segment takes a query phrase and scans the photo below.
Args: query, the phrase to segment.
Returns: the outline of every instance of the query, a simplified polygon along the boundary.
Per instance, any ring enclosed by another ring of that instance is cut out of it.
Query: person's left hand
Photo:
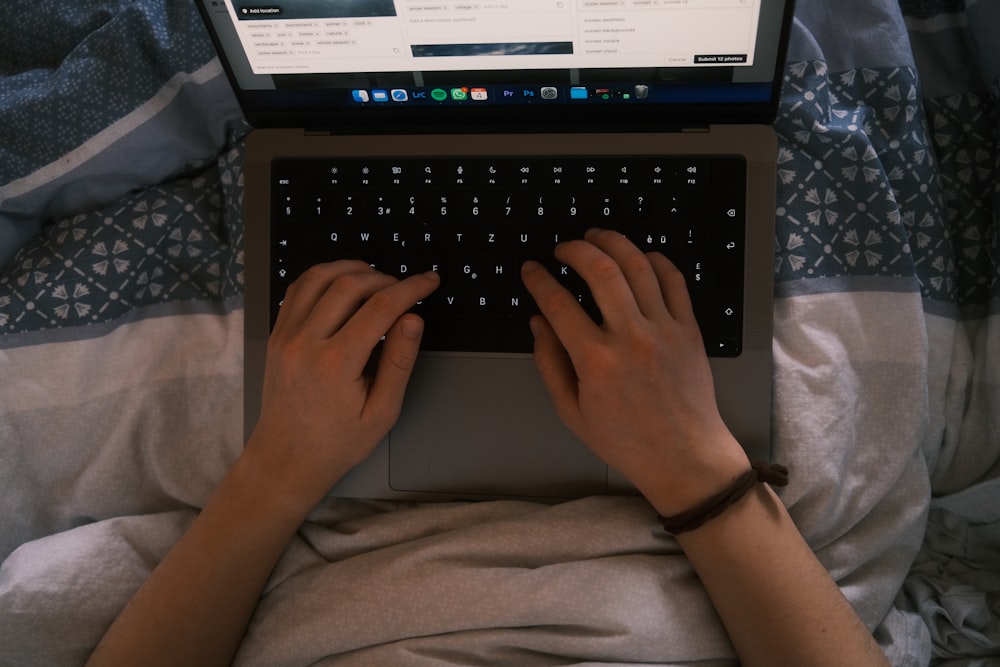
[[[267,469],[274,491],[301,510],[308,511],[347,471],[365,459],[394,424],[400,412],[405,388],[416,360],[423,327],[421,317],[406,312],[436,289],[440,279],[435,273],[414,276],[402,281],[377,272],[361,261],[342,261],[312,267],[290,286],[269,341],[260,417],[244,451]],[[374,377],[364,373],[372,352],[384,335],[385,341]]]

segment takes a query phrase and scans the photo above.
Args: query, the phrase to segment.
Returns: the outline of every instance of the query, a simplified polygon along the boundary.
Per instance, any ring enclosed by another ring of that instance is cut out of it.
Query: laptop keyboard
[[[363,259],[385,273],[403,277],[433,269],[442,276],[438,291],[415,308],[426,320],[422,349],[434,351],[531,352],[533,345],[526,320],[538,310],[520,281],[520,265],[529,258],[542,262],[580,301],[596,322],[601,318],[582,279],[555,259],[552,251],[558,243],[581,237],[590,226],[619,230],[644,251],[661,251],[684,272],[709,356],[739,356],[742,345],[746,161],[737,156],[655,157],[501,157],[465,158],[300,158],[272,162],[271,315],[273,323],[288,285],[312,264],[340,259]]]

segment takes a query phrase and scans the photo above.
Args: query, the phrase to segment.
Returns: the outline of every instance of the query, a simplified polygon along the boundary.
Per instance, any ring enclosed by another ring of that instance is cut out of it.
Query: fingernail
[[[533,337],[537,338],[540,333],[540,326],[536,318],[534,317],[529,319],[529,327],[532,333]]]
[[[422,335],[423,323],[421,320],[414,318],[405,318],[401,324],[401,330],[404,335],[410,338],[416,339]]]

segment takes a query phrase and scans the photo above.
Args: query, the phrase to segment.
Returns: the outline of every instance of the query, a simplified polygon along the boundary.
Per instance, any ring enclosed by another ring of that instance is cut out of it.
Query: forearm
[[[201,513],[140,589],[105,635],[87,665],[230,665],[270,573],[302,519],[302,512],[278,505],[264,492],[269,486],[261,469],[242,457],[232,469]]]
[[[91,659],[92,665],[229,665],[233,660],[269,575],[307,513],[337,481],[341,475],[371,452],[396,421],[422,333],[422,319],[405,313],[440,284],[435,273],[416,276],[400,281],[372,270],[368,263],[342,261],[312,267],[289,288],[269,342],[260,419],[242,454],[197,519],[144,584],[106,634]],[[384,339],[381,357],[374,378],[364,374],[374,346]]]
[[[767,485],[759,485],[724,513],[695,530],[677,535],[678,542],[692,563],[722,619],[743,665],[864,666],[887,665],[886,659],[841,592],[807,545],[779,500]]]

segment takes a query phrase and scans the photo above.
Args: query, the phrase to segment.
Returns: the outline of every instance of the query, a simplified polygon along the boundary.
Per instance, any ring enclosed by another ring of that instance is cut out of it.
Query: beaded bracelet
[[[759,460],[752,462],[750,469],[721,492],[709,498],[692,509],[670,517],[659,517],[661,523],[668,534],[673,536],[696,529],[708,521],[718,516],[748,493],[758,482],[780,487],[786,486],[788,482],[788,468],[779,464],[770,464],[765,461]]]

